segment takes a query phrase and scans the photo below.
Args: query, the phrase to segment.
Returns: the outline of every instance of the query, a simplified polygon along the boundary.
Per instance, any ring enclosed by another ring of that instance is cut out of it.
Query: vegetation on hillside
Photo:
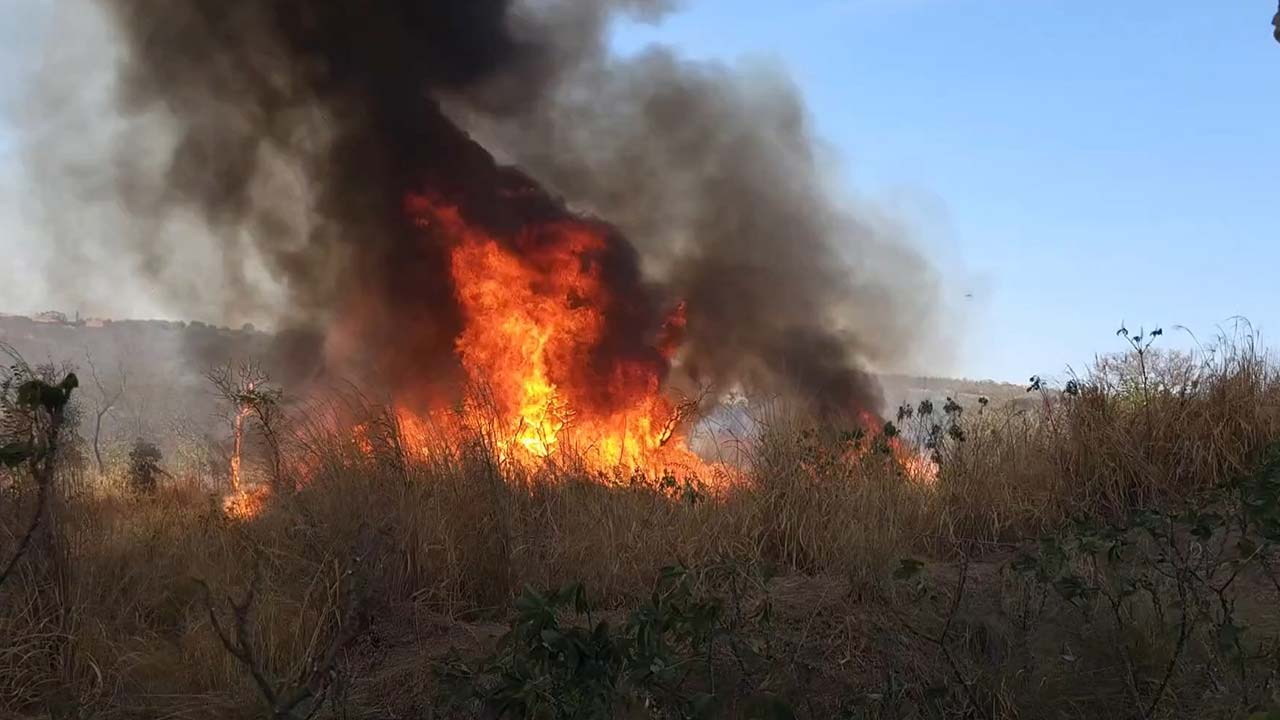
[[[913,401],[894,415],[881,438],[900,437],[938,464],[936,479],[911,474],[882,443],[777,411],[759,419],[760,432],[745,445],[738,482],[638,472],[603,478],[565,454],[537,468],[504,462],[481,421],[469,435],[442,437],[406,428],[394,415],[353,397],[293,403],[270,384],[269,412],[245,414],[245,482],[272,489],[251,512],[233,513],[224,504],[227,436],[213,449],[201,438],[130,437],[101,447],[102,473],[79,420],[77,390],[56,403],[25,403],[21,383],[40,377],[40,390],[60,388],[68,368],[31,371],[16,365],[3,389],[5,447],[26,447],[0,470],[0,561],[13,566],[0,585],[0,715],[20,717],[287,718],[325,717],[702,718],[1244,718],[1276,711],[1280,656],[1280,377],[1265,350],[1247,333],[1190,355],[1160,350],[1158,334],[1126,332],[1127,353],[1107,358],[1058,387],[1032,382],[1031,403]],[[339,412],[361,416],[358,439],[330,420]],[[180,463],[174,455],[216,457],[216,462]]]

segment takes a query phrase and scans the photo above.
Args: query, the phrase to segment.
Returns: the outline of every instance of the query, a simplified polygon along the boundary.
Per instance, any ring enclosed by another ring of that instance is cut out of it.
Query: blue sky
[[[1113,334],[1118,324],[1188,326],[1203,337],[1233,316],[1244,315],[1265,331],[1280,325],[1280,54],[1268,23],[1276,0],[792,0],[688,0],[657,27],[623,23],[615,29],[614,48],[626,54],[653,42],[674,45],[684,57],[728,62],[768,60],[786,67],[806,96],[816,130],[840,154],[851,193],[887,205],[915,228],[919,242],[947,277],[947,311],[957,316],[954,351],[936,362],[937,372],[1020,381],[1033,373],[1054,375],[1121,346]],[[0,0],[0,101],[11,106],[42,35],[38,30],[52,0]],[[23,268],[24,252],[40,242],[0,220],[0,249]],[[0,208],[18,203],[6,188],[18,158],[4,149],[12,139],[0,120]]]
[[[731,62],[764,57],[786,66],[807,97],[817,132],[839,150],[852,191],[887,202],[917,226],[922,243],[951,280],[947,298],[962,319],[952,371],[968,376],[1021,380],[1034,373],[1052,375],[1120,347],[1113,333],[1120,323],[1189,327],[1202,337],[1233,316],[1244,315],[1264,331],[1280,323],[1280,48],[1270,36],[1275,0],[1093,0],[803,0],[785,4],[755,0],[697,0],[656,27],[623,24],[614,35],[615,48],[627,53],[653,41],[674,45],[686,56]]]

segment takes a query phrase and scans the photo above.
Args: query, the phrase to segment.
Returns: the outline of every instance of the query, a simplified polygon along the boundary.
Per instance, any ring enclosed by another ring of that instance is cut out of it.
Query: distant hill
[[[981,397],[997,405],[1010,402],[1019,403],[1033,403],[1034,399],[1028,396],[1027,387],[1023,385],[987,380],[975,380],[933,377],[919,377],[895,374],[881,376],[886,401],[892,408],[904,403],[918,404],[922,399],[943,400],[950,397],[966,407],[976,404]]]
[[[240,328],[218,327],[199,322],[70,318],[58,312],[47,312],[31,317],[0,314],[0,342],[14,347],[30,364],[74,365],[83,377],[81,397],[90,405],[103,392],[110,393],[122,380],[128,387],[121,403],[105,420],[108,434],[115,438],[156,437],[171,430],[176,423],[204,429],[217,409],[204,373],[215,364],[232,359],[252,357],[266,363],[274,376],[288,387],[291,369],[301,364],[289,355],[294,344],[278,342],[277,337],[248,325]],[[1023,386],[1005,383],[889,374],[881,377],[886,407],[881,410],[890,415],[903,402],[915,405],[927,398],[941,404],[948,396],[968,407],[984,397],[995,403],[1031,401]],[[102,388],[100,392],[92,376],[95,369]]]
[[[69,318],[62,313],[52,311],[30,316],[0,314],[0,341],[18,349],[29,362],[61,361],[83,356],[85,352],[101,351],[106,356],[116,351],[149,354],[156,350],[173,351],[180,348],[189,354],[205,348],[248,348],[267,345],[269,335],[256,331],[251,324],[237,329],[209,325],[204,323],[156,320],[116,320],[93,318]]]
[[[45,312],[32,317],[0,314],[0,342],[15,349],[29,365],[73,366],[82,381],[76,398],[83,411],[81,435],[90,434],[97,405],[105,398],[119,394],[120,399],[103,418],[103,439],[109,443],[128,443],[139,437],[153,440],[204,436],[213,430],[218,407],[203,373],[218,363],[237,357],[274,357],[274,337],[248,326],[237,329],[212,326],[204,323],[151,320],[111,320],[91,318],[70,318],[58,312]]]

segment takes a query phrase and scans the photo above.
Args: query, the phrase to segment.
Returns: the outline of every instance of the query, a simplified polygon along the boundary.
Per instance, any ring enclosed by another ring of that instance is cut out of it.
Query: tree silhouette
[[[31,368],[13,348],[0,343],[0,353],[11,362],[0,371],[0,434],[0,466],[12,469],[25,468],[35,482],[36,495],[35,508],[25,531],[18,535],[18,541],[6,560],[0,561],[0,586],[8,578],[28,550],[45,516],[53,483],[59,440],[63,430],[71,394],[80,385],[75,373],[67,372],[62,381],[55,384]]]
[[[114,410],[124,394],[127,384],[127,375],[123,362],[119,362],[116,374],[117,380],[110,388],[100,374],[91,354],[86,350],[85,355],[96,392],[93,397],[95,421],[93,431],[92,446],[97,470],[100,475],[104,472],[104,463],[101,452],[101,438],[104,419]]]
[[[284,483],[280,450],[280,431],[282,391],[271,384],[270,377],[257,362],[248,361],[235,365],[229,363],[213,368],[206,375],[221,399],[231,412],[233,443],[229,469],[231,490],[235,494],[241,491],[242,470],[241,466],[245,425],[246,420],[254,418],[270,453],[271,481],[275,490],[281,490]]]

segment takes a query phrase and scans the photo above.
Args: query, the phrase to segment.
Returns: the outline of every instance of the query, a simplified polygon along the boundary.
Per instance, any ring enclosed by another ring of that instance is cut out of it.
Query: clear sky
[[[842,153],[850,185],[857,193],[888,201],[919,223],[923,241],[953,280],[953,301],[964,319],[954,371],[970,376],[1021,380],[1034,373],[1053,375],[1120,346],[1113,334],[1118,325],[1186,325],[1203,337],[1232,316],[1245,315],[1264,331],[1280,327],[1280,47],[1270,35],[1275,0],[1041,0],[695,0],[658,27],[620,26],[614,44],[625,53],[651,42],[674,44],[687,56],[728,61],[764,56],[785,65],[807,96],[814,125]]]
[[[615,34],[615,48],[626,54],[653,42],[675,45],[687,57],[725,61],[768,59],[787,68],[808,99],[814,126],[842,157],[851,191],[889,205],[915,226],[921,243],[949,278],[948,303],[960,317],[956,350],[944,372],[1019,381],[1034,373],[1053,375],[1120,346],[1113,333],[1119,323],[1189,327],[1203,336],[1234,315],[1245,315],[1265,331],[1280,327],[1280,47],[1270,36],[1275,0],[1031,0],[688,0],[659,26],[621,24]],[[13,101],[25,46],[37,41],[31,27],[51,0],[0,0],[0,100]],[[16,154],[3,152],[11,138],[0,122],[0,180],[12,173]],[[11,253],[36,239],[4,233],[0,250]]]

